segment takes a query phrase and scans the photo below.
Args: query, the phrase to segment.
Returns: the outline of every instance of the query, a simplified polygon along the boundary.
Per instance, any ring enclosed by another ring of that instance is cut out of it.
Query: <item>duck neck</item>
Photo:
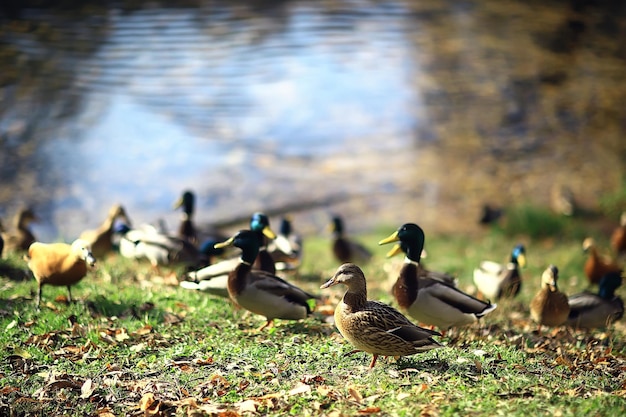
[[[367,293],[365,288],[354,289],[350,288],[345,294],[343,298],[343,303],[349,307],[351,311],[358,311],[363,309],[367,302]]]
[[[602,299],[609,300],[613,298],[614,296],[614,290],[608,287],[602,286],[600,286],[598,294]]]
[[[251,269],[251,264],[241,259],[239,265],[229,274],[227,286],[228,286],[228,291],[231,295],[237,295],[241,293],[245,288],[246,284],[246,279]]]

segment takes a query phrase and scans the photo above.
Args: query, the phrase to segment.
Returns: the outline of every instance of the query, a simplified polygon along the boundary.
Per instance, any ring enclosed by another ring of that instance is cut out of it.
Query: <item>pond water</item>
[[[580,2],[380,1],[351,1],[219,2],[133,2],[103,7],[97,2],[78,2],[78,7],[15,8],[1,19],[2,106],[0,110],[1,218],[7,219],[22,203],[32,205],[42,219],[34,228],[40,240],[69,239],[100,222],[113,202],[122,202],[136,223],[164,220],[172,228],[178,220],[171,204],[185,188],[198,194],[198,223],[228,224],[260,209],[272,213],[295,210],[311,230],[320,230],[332,210],[347,214],[357,230],[381,221],[400,222],[413,215],[435,227],[448,225],[452,216],[466,222],[483,202],[502,204],[512,199],[546,202],[551,183],[566,183],[582,199],[593,198],[616,187],[624,174],[625,132],[624,88],[626,48],[623,6]]]

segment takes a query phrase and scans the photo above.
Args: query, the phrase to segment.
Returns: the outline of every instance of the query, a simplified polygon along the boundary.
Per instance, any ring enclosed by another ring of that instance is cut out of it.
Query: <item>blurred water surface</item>
[[[202,1],[78,3],[33,2],[33,7],[5,7],[1,31],[0,186],[1,217],[6,218],[21,204],[32,204],[43,220],[35,227],[41,239],[72,238],[85,228],[97,225],[114,202],[122,202],[137,222],[164,219],[171,227],[178,221],[171,204],[183,189],[193,189],[199,196],[197,218],[200,223],[218,223],[248,216],[251,211],[311,207],[355,214],[354,222],[364,224],[384,220],[404,222],[405,210],[429,222],[469,214],[484,201],[501,202],[513,198],[546,201],[550,183],[564,182],[584,198],[593,198],[617,185],[624,173],[626,27],[621,2],[425,1],[303,1],[243,2]]]

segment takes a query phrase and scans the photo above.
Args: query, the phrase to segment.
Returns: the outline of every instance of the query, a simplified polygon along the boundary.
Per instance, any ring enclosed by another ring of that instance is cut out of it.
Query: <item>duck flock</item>
[[[6,231],[0,223],[0,253],[22,252],[38,285],[36,301],[38,309],[42,298],[42,288],[47,285],[66,287],[71,302],[71,287],[80,281],[97,262],[115,251],[128,258],[148,261],[155,270],[165,265],[184,265],[187,271],[179,285],[185,289],[201,291],[229,299],[240,307],[267,319],[259,331],[272,326],[275,319],[298,320],[311,315],[320,296],[305,291],[284,278],[287,271],[297,271],[302,262],[303,249],[302,238],[294,231],[289,217],[283,217],[278,234],[273,231],[267,215],[255,212],[250,219],[249,228],[227,237],[216,231],[198,231],[193,222],[195,195],[186,190],[174,207],[182,211],[183,217],[176,234],[168,234],[163,227],[147,225],[134,228],[122,205],[114,205],[99,228],[85,231],[71,244],[38,242],[28,226],[37,219],[32,209],[24,208],[16,214],[12,230]],[[495,310],[499,300],[516,297],[522,288],[521,270],[526,264],[525,246],[519,244],[512,249],[508,263],[482,261],[474,271],[473,278],[477,293],[472,295],[458,288],[455,278],[445,273],[428,270],[423,265],[425,233],[416,223],[405,223],[378,245],[393,245],[387,256],[402,254],[404,259],[391,290],[399,310],[379,301],[368,300],[365,274],[361,267],[371,259],[372,252],[346,235],[342,217],[334,216],[330,223],[333,235],[332,252],[341,265],[321,289],[343,284],[347,291],[334,310],[334,323],[343,337],[354,346],[353,352],[367,352],[373,356],[369,368],[374,366],[378,356],[407,356],[441,347],[436,338],[449,329],[469,325]],[[624,303],[614,292],[622,284],[623,266],[617,261],[626,255],[626,212],[610,238],[614,257],[608,260],[600,255],[592,238],[584,239],[583,249],[589,254],[583,269],[590,285],[596,287],[568,297],[558,287],[559,269],[554,265],[548,266],[542,274],[540,291],[530,301],[530,314],[540,334],[542,327],[567,326],[586,329],[607,327],[624,315]]]

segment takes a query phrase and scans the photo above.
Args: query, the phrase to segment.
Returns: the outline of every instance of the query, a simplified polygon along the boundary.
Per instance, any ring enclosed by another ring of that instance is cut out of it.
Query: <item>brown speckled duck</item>
[[[462,326],[476,322],[480,318],[496,309],[497,305],[477,299],[465,293],[448,282],[430,277],[426,273],[420,276],[419,269],[420,257],[423,249],[425,238],[423,230],[417,225],[413,223],[408,223],[403,225],[395,232],[385,239],[381,240],[379,244],[398,242],[387,256],[393,256],[401,252],[405,252],[405,262],[400,270],[398,278],[392,289],[392,293],[400,306],[410,316],[423,324],[435,326],[442,330],[446,330],[451,327]]]
[[[599,283],[603,276],[609,273],[619,273],[622,271],[622,267],[615,262],[607,258],[602,257],[598,252],[594,238],[588,237],[583,242],[582,248],[584,252],[588,254],[587,260],[585,261],[584,270],[586,276],[590,284],[594,285]]]
[[[71,245],[64,243],[52,243],[48,244],[39,242],[34,242],[29,248],[26,258],[28,262],[28,266],[38,283],[38,291],[36,300],[37,308],[40,306],[43,285],[66,286],[68,291],[68,301],[72,302],[71,290],[71,286],[79,282],[86,274],[88,270],[88,266],[93,267],[96,261],[89,248],[89,243],[80,239],[76,239]]]
[[[333,235],[332,248],[332,252],[336,259],[341,263],[346,263],[350,262],[362,264],[369,262],[372,257],[371,251],[358,242],[347,237],[345,231],[343,219],[339,216],[333,216],[331,224],[331,231]]]
[[[81,233],[79,238],[85,241],[90,245],[93,255],[97,258],[102,258],[106,255],[114,250],[113,243],[114,227],[117,220],[123,221],[125,224],[130,225],[130,221],[123,206],[116,204],[110,208],[107,216],[103,223],[96,229],[86,230]]]
[[[530,302],[530,313],[531,317],[538,325],[538,333],[540,334],[542,325],[550,327],[560,326],[565,323],[570,312],[568,297],[563,293],[559,291],[557,286],[558,274],[558,268],[551,264],[543,273],[541,279],[541,288]]]
[[[36,239],[29,227],[31,223],[36,221],[37,218],[31,208],[23,208],[18,211],[14,217],[13,224],[14,230],[7,231],[1,234],[4,242],[4,249],[6,253],[13,252],[25,252]]]
[[[340,266],[332,278],[320,287],[327,288],[340,284],[346,285],[348,288],[341,302],[336,307],[334,316],[336,325],[341,335],[356,348],[348,354],[363,351],[374,355],[370,364],[370,369],[374,366],[379,356],[408,356],[443,346],[431,337],[440,336],[438,332],[422,328],[414,324],[397,310],[387,304],[367,299],[366,279],[361,269],[355,264],[347,263]]]
[[[241,249],[241,257],[235,269],[229,273],[227,287],[230,298],[239,306],[251,312],[266,317],[266,322],[259,330],[272,325],[274,319],[295,320],[304,319],[313,312],[307,301],[317,297],[276,276],[265,271],[253,269],[252,265],[257,256],[261,243],[257,232],[249,230],[242,230],[226,241],[215,245],[217,247],[235,246]]]

